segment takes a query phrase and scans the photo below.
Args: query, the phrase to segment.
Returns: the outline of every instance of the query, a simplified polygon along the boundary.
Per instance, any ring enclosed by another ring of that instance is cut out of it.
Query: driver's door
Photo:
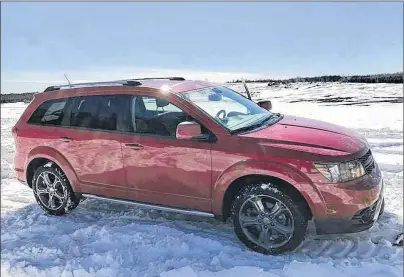
[[[211,211],[211,143],[206,141],[196,141],[176,139],[175,134],[176,126],[183,121],[189,120],[189,116],[179,108],[168,101],[149,96],[131,96],[128,114],[129,129],[122,137],[122,148],[127,185],[129,199],[150,203],[175,207],[207,211]]]

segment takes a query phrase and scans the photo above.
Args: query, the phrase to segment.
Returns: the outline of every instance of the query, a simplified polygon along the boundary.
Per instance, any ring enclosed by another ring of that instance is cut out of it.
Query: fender
[[[80,183],[77,176],[72,167],[65,157],[60,153],[54,149],[50,147],[44,146],[40,146],[33,149],[29,152],[27,161],[25,165],[25,172],[26,172],[31,161],[37,158],[45,158],[53,162],[61,168],[61,169],[66,175],[71,185],[74,192],[81,192]]]
[[[232,182],[239,178],[250,175],[262,175],[279,178],[295,187],[302,195],[307,202],[312,212],[314,217],[325,215],[326,211],[323,198],[320,192],[308,177],[303,174],[289,165],[269,161],[253,160],[243,160],[226,169],[219,177],[216,181],[212,190],[212,210],[214,214],[221,215],[222,211],[225,193]]]

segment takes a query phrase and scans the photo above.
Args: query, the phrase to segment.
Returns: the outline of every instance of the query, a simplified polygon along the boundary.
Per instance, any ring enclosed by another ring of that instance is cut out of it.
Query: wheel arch
[[[245,185],[260,181],[270,182],[285,190],[299,201],[303,202],[307,210],[308,217],[323,217],[326,213],[325,203],[319,190],[306,175],[289,165],[269,161],[251,160],[247,160],[234,165],[223,172],[218,178],[214,185],[212,192],[212,211],[219,218],[225,220],[230,216],[231,203],[234,197],[241,188]]]
[[[38,157],[31,160],[26,167],[26,182],[29,187],[32,188],[32,181],[36,170],[40,167],[50,162],[54,163],[54,162],[46,158],[42,157]]]
[[[76,174],[70,164],[65,157],[53,148],[41,146],[34,149],[29,153],[26,165],[25,167],[26,171],[26,182],[28,186],[32,188],[32,181],[35,170],[39,167],[44,165],[49,162],[53,163],[63,171],[68,179],[71,186],[74,192],[79,192],[81,191],[78,179]]]

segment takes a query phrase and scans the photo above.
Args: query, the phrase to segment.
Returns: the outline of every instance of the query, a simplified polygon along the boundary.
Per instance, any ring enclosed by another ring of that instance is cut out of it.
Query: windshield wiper
[[[258,128],[263,126],[267,124],[269,120],[275,118],[279,118],[280,116],[280,114],[278,113],[273,113],[272,115],[267,117],[259,122],[251,125],[236,129],[232,131],[231,130],[231,134],[238,134],[244,132],[250,131]]]

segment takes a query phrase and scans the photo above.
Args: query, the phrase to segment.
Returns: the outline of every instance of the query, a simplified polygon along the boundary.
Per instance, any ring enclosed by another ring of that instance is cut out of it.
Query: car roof
[[[44,94],[55,92],[59,92],[63,91],[67,94],[85,94],[86,92],[103,91],[115,92],[120,91],[151,91],[149,90],[160,91],[162,90],[166,93],[179,93],[192,90],[216,86],[215,84],[206,81],[194,80],[186,80],[181,77],[170,77],[166,78],[154,78],[134,79],[120,80],[116,81],[96,82],[82,83],[68,84],[57,86],[51,86],[45,89]]]
[[[150,88],[158,90],[162,89],[169,92],[174,93],[179,93],[192,90],[200,89],[202,88],[215,86],[215,84],[206,81],[194,80],[173,81],[167,80],[161,80],[153,79],[155,80],[151,80],[141,81],[142,85],[139,87],[143,87]]]

